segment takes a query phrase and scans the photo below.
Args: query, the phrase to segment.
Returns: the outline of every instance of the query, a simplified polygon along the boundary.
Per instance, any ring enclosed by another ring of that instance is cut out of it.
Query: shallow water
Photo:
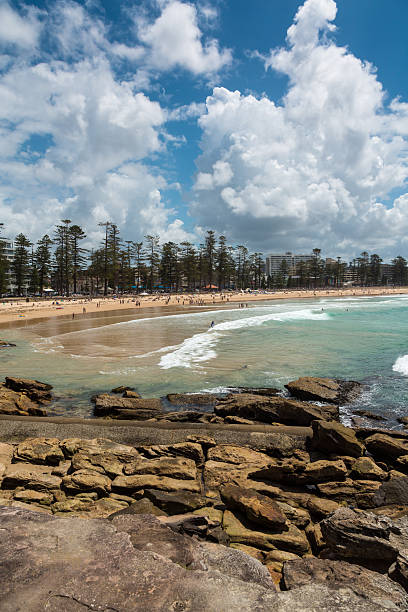
[[[120,384],[133,386],[145,396],[161,396],[170,392],[213,390],[221,391],[234,386],[283,386],[286,382],[302,375],[325,376],[360,380],[368,385],[357,406],[385,415],[395,421],[396,417],[408,413],[408,296],[384,297],[323,298],[314,300],[283,300],[253,304],[242,310],[230,304],[215,308],[186,307],[182,310],[157,308],[135,313],[98,313],[80,320],[52,319],[2,332],[4,337],[17,343],[17,348],[0,352],[0,366],[3,373],[35,378],[51,383],[58,398],[49,413],[90,416],[91,412],[90,396],[96,392],[105,391]],[[350,410],[346,407],[344,411],[345,418]]]

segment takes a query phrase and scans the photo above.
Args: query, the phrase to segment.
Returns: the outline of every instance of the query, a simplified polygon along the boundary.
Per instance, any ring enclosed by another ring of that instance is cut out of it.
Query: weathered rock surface
[[[5,386],[14,391],[19,393],[23,393],[33,401],[39,403],[48,403],[52,398],[51,391],[53,387],[51,385],[35,380],[6,376],[5,381]]]
[[[214,405],[218,399],[216,394],[208,393],[194,393],[190,394],[178,393],[171,393],[166,396],[167,401],[173,405],[186,406],[205,406]]]
[[[154,398],[146,399],[131,397],[120,397],[116,394],[103,393],[93,397],[94,407],[94,412],[95,416],[104,416],[119,417],[124,415],[124,410],[129,411],[135,411],[133,418],[143,420],[147,418],[151,418],[151,414],[155,416],[162,411],[162,405],[160,399]],[[138,418],[142,415],[142,419]],[[137,411],[141,414],[136,414]]]
[[[314,419],[338,419],[338,408],[334,406],[319,406],[279,396],[266,396],[255,394],[250,394],[242,393],[240,394],[230,394],[225,398],[218,401],[214,409],[215,414],[225,417],[231,415],[267,423],[279,422],[290,425],[295,424],[301,426],[308,426]]]
[[[103,496],[108,494],[111,489],[111,480],[106,476],[92,470],[81,469],[63,478],[62,485],[64,489],[70,492],[95,492],[99,495]]]
[[[365,439],[365,444],[369,452],[373,454],[375,458],[395,459],[401,456],[408,454],[408,440],[401,438],[395,438],[382,433],[377,433]]]
[[[342,404],[347,403],[355,399],[362,392],[363,384],[353,381],[345,381],[334,379],[310,377],[302,377],[297,380],[289,383],[284,386],[289,390],[290,394],[299,399],[308,401],[331,402],[329,403]]]
[[[188,458],[194,460],[198,465],[202,465],[205,460],[203,449],[201,445],[193,442],[183,442],[170,445],[158,445],[137,447],[140,454],[147,458],[152,458],[174,456],[179,456]]]
[[[313,431],[313,437],[312,444],[315,449],[323,452],[358,457],[362,455],[364,446],[358,440],[353,430],[338,423],[320,420],[322,421],[313,421],[312,425]]]
[[[403,610],[408,609],[408,597],[403,588],[385,576],[357,565],[341,561],[307,558],[303,559],[291,560],[284,563],[283,576],[285,586],[289,591],[309,584],[325,586],[335,590],[350,589],[358,596],[371,602],[374,610],[381,606],[386,609]]]
[[[30,415],[35,416],[46,416],[46,410],[33,401],[25,394],[21,392],[17,392],[7,388],[4,384],[0,384],[0,414],[7,415],[11,415],[26,416]]]
[[[130,611],[139,610],[198,610],[219,611],[221,607],[233,611],[246,611],[275,609],[277,595],[267,570],[257,561],[239,551],[205,545],[175,533],[161,525],[157,528],[154,517],[117,517],[112,522],[101,520],[61,519],[14,508],[4,508],[0,515],[0,527],[5,535],[0,540],[0,558],[7,560],[0,586],[0,595],[3,611],[10,612],[25,609],[29,600],[31,612],[90,609]],[[24,547],[18,546],[17,542],[24,542]]]
[[[60,448],[58,438],[29,438],[19,444],[15,452],[15,458],[21,461],[25,461],[36,464],[57,465],[64,460],[64,455]]]
[[[374,505],[378,506],[393,505],[408,505],[408,477],[403,477],[401,478],[394,478],[381,484],[374,496]]]
[[[33,490],[47,492],[57,490],[60,488],[62,482],[61,478],[51,474],[52,467],[20,463],[16,464],[11,464],[6,468],[1,485],[3,489],[14,489],[17,487],[23,487]]]
[[[146,489],[143,494],[159,508],[169,514],[179,514],[192,512],[200,508],[206,507],[211,500],[199,494],[186,491],[172,492],[168,492],[151,489],[153,490]]]
[[[149,474],[140,474],[142,475],[122,476],[118,476],[112,483],[113,490],[118,491],[124,491],[135,492],[141,489],[157,489],[165,491],[180,491],[184,490],[197,493],[202,492],[198,482],[194,480],[182,480],[168,477]]]
[[[230,485],[222,488],[220,492],[222,499],[228,508],[238,510],[246,516],[253,523],[264,526],[272,530],[278,531],[287,530],[286,521],[286,517],[281,511],[278,505],[271,499],[253,490],[242,488]]]
[[[191,459],[183,457],[161,457],[163,458],[151,459],[140,459],[128,464],[124,468],[124,473],[129,476],[133,475],[150,474],[180,479],[193,480],[197,478],[197,471],[195,462]]]

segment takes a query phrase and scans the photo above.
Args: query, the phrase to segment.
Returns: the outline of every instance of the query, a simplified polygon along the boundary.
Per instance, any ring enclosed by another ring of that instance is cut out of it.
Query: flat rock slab
[[[302,377],[285,385],[291,395],[301,400],[312,401],[327,402],[337,404],[342,404],[350,402],[359,396],[364,386],[360,383],[355,381],[346,381],[335,379],[311,377]]]

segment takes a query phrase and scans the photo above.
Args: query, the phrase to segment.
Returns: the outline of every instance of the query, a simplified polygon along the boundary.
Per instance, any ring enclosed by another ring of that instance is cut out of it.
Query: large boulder
[[[346,381],[326,378],[308,377],[302,377],[285,385],[291,395],[299,399],[307,401],[312,401],[327,402],[337,404],[341,404],[348,403],[355,399],[361,393],[363,386],[361,383],[353,381]]]
[[[319,421],[313,421],[312,425],[313,431],[313,435],[312,444],[313,448],[319,451],[339,455],[344,455],[354,457],[360,457],[363,453],[364,447],[358,440],[353,430],[339,423],[321,420]]]
[[[156,398],[146,399],[131,397],[121,397],[116,394],[103,393],[92,397],[94,404],[94,415],[99,416],[124,417],[124,410],[126,411],[125,416],[130,412],[130,418],[141,420],[145,419],[138,419],[141,415],[145,418],[152,418],[149,415],[157,416],[162,410],[162,405],[160,399]],[[134,410],[135,414],[132,416]]]
[[[166,396],[166,399],[170,404],[180,406],[211,406],[215,404],[218,398],[215,394],[209,393],[193,393],[189,394],[183,393],[171,393]]]
[[[408,455],[408,439],[400,438],[396,438],[383,433],[375,433],[375,434],[365,439],[365,444],[369,452],[377,458],[390,460],[394,460],[401,456]]]
[[[308,426],[313,420],[318,419],[330,420],[331,419],[338,419],[338,408],[334,406],[319,406],[279,396],[264,396],[256,394],[243,394],[232,394],[223,399],[219,400],[214,408],[214,412],[218,415],[224,417],[231,415],[262,422],[269,423],[279,422],[284,424],[291,425]]]
[[[19,463],[7,466],[3,476],[2,489],[10,490],[22,487],[43,492],[51,492],[59,490],[62,480],[60,477],[52,474],[52,467]]]
[[[119,476],[115,478],[112,484],[113,490],[118,492],[133,493],[142,489],[158,489],[164,491],[184,491],[184,490],[200,494],[201,490],[200,484],[195,480],[184,480],[163,476],[148,474],[137,474],[139,475],[125,476]]]
[[[323,536],[331,552],[341,559],[350,559],[362,565],[380,569],[387,569],[397,559],[399,552],[408,548],[408,525],[406,517],[393,521],[385,516],[378,516],[369,512],[356,511],[350,508],[340,508],[330,516],[323,520],[320,524]]]
[[[70,493],[89,492],[94,492],[102,496],[107,495],[111,489],[111,481],[108,477],[93,470],[82,469],[64,477],[62,484],[63,488]]]
[[[235,509],[245,515],[250,522],[266,527],[272,530],[278,531],[287,530],[286,518],[276,503],[269,498],[252,490],[229,485],[220,489],[221,497],[228,508]]]
[[[170,515],[193,512],[198,509],[205,507],[211,500],[200,494],[182,490],[177,492],[169,492],[152,489],[153,490],[146,489],[143,494],[156,506]]]
[[[19,461],[24,461],[36,464],[57,465],[64,460],[64,455],[59,445],[59,440],[56,438],[28,438],[19,444],[14,454],[15,459]]]
[[[189,480],[194,480],[197,476],[197,470],[195,462],[191,459],[183,457],[162,457],[155,459],[138,459],[134,462],[124,466],[124,474],[130,476],[134,475],[149,474]]]
[[[267,570],[261,563],[239,551],[209,545],[175,533],[152,517],[140,516],[117,517],[112,521],[53,517],[16,508],[3,508],[0,513],[0,559],[7,559],[0,584],[1,607],[6,612],[15,612],[29,608],[31,612],[55,612],[87,609],[129,612],[151,610],[205,610],[213,612],[223,609],[233,612],[277,609],[277,594]]]
[[[269,464],[265,467],[249,474],[251,478],[286,484],[303,485],[317,484],[329,481],[340,481],[345,479],[347,475],[347,469],[343,461],[339,460],[333,461],[321,460],[309,462],[307,458],[300,459],[294,458],[277,460],[270,459]]]
[[[36,380],[7,376],[5,379],[5,386],[14,391],[19,393],[23,393],[33,401],[40,404],[49,402],[52,398],[50,391],[54,388],[50,385]]]
[[[0,415],[9,415],[26,416],[30,415],[35,416],[46,416],[46,410],[39,406],[37,402],[33,401],[25,394],[21,392],[14,391],[3,384],[0,384]]]
[[[358,596],[370,601],[374,610],[382,607],[393,610],[408,610],[408,596],[402,587],[391,580],[386,576],[357,565],[341,561],[311,558],[285,561],[283,569],[283,581],[287,590],[292,590],[309,584],[325,586],[335,590],[350,589]]]
[[[394,478],[386,482],[383,482],[374,495],[374,504],[377,506],[400,505],[404,505],[408,506],[408,477],[402,477],[400,478]]]
[[[203,449],[200,443],[188,442],[182,442],[169,445],[154,445],[137,447],[140,454],[148,458],[153,458],[171,456],[180,456],[192,459],[199,465],[203,464],[205,460]]]

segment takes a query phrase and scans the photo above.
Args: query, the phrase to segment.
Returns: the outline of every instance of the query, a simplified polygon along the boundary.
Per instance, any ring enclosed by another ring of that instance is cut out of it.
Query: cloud
[[[181,68],[189,71],[196,75],[212,73],[217,73],[222,68],[230,64],[232,60],[231,50],[227,49],[220,50],[217,41],[213,39],[207,40],[203,45],[202,38],[202,33],[198,25],[197,9],[191,4],[184,3],[177,0],[173,0],[165,5],[159,17],[153,23],[147,23],[141,20],[138,23],[138,31],[139,39],[146,45],[147,49],[145,60],[150,67],[160,71],[171,70],[175,68]],[[207,18],[210,16],[207,9]]]
[[[13,10],[7,2],[3,2],[0,6],[0,45],[16,45],[23,48],[31,48],[36,47],[41,30],[41,24],[38,18],[37,12],[33,9],[29,9],[25,18],[20,16],[17,12]]]
[[[280,106],[266,96],[261,98],[217,87],[207,99],[207,112],[198,120],[203,132],[195,186],[196,198],[191,210],[200,226],[211,226],[239,242],[246,241],[265,252],[278,249],[307,250],[319,245],[330,255],[349,254],[367,247],[395,253],[405,239],[408,220],[407,196],[403,196],[387,206],[388,193],[396,189],[403,191],[408,175],[407,137],[408,133],[408,105],[398,99],[386,104],[384,91],[373,66],[358,59],[345,48],[337,46],[330,37],[337,8],[334,0],[308,0],[299,9],[287,33],[287,47],[272,50],[263,60],[266,68],[281,72],[290,78],[287,93]]]

